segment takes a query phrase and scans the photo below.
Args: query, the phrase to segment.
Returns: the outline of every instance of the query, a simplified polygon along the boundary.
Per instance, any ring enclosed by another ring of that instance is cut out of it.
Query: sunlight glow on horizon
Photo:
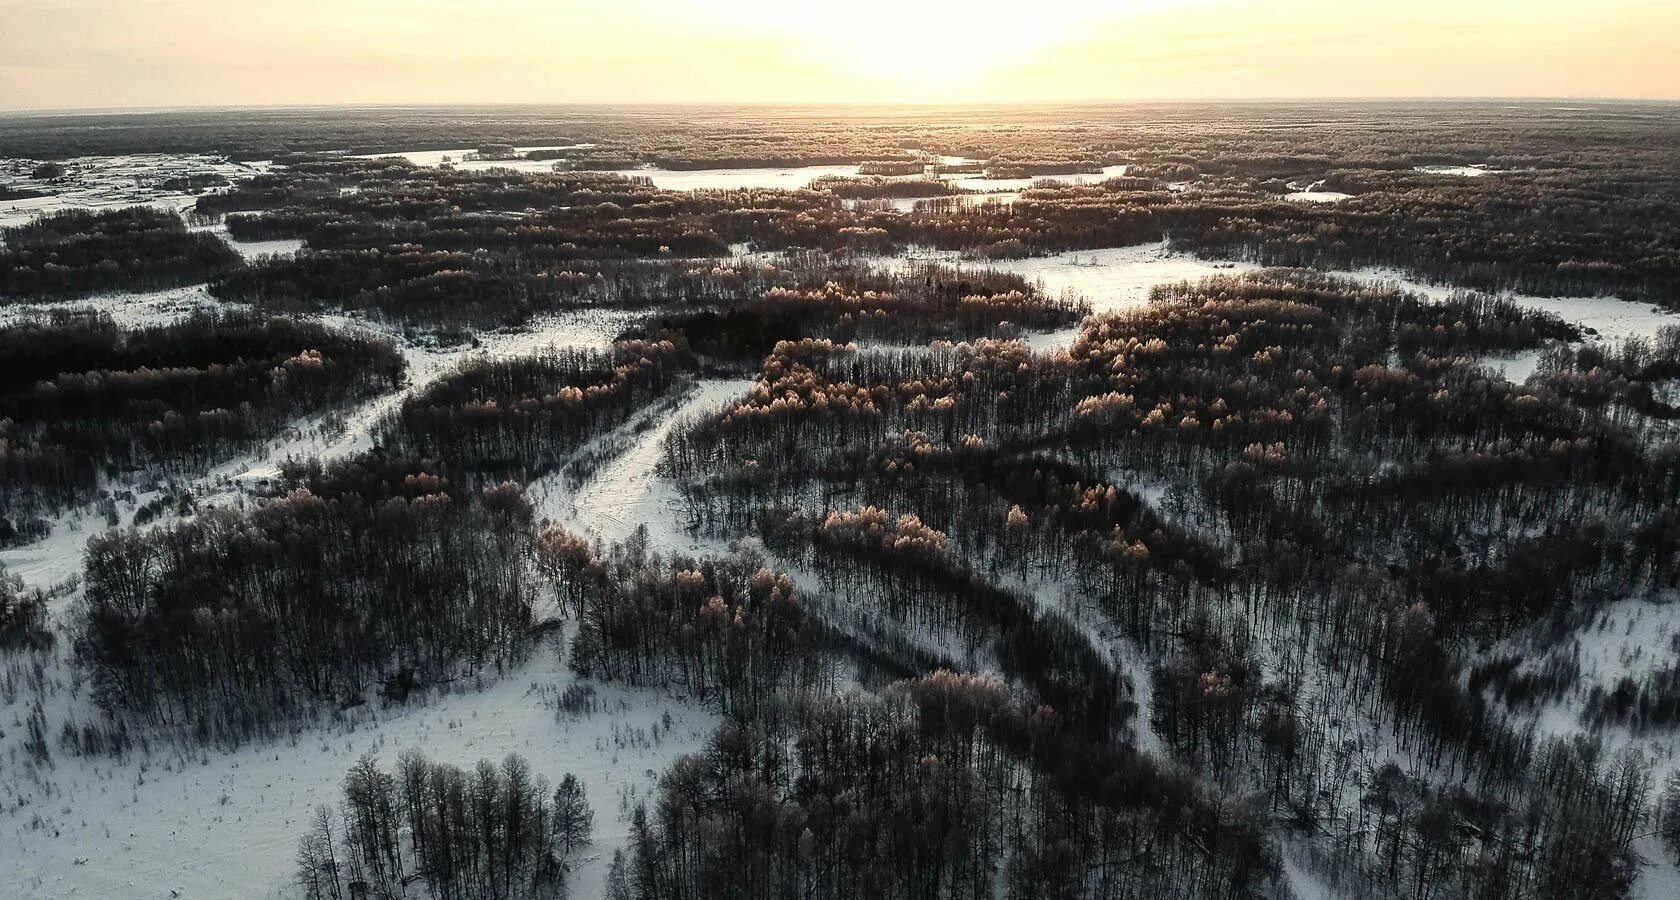
[[[1042,0],[1028,5],[987,0],[857,0],[829,6],[773,0],[619,0],[611,4],[563,0],[219,0],[0,0],[0,109],[149,106],[591,102],[962,103],[1290,97],[1620,97],[1680,99],[1680,57],[1672,46],[1680,28],[1680,4],[1658,0],[1609,0],[1591,5],[1557,0],[1371,0]]]
[[[1082,29],[1097,23],[1150,10],[1189,5],[1206,0],[1040,0],[1031,6],[1032,15],[1023,18],[1021,3],[1004,0],[850,0],[838,10],[811,3],[790,3],[783,0],[732,0],[726,3],[681,0],[693,29],[723,33],[744,32],[784,42],[843,73],[923,79],[946,87],[966,80],[978,73],[995,71],[1023,63],[1044,50],[1076,40]]]

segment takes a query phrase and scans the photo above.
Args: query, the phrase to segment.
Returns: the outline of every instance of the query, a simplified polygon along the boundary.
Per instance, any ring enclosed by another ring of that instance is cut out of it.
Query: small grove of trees
[[[177,213],[148,207],[135,207],[99,212],[77,209],[48,214],[25,224],[0,230],[0,298],[14,302],[31,298],[63,299],[107,291],[155,290],[204,281],[239,264],[242,258],[215,234],[189,231]]]
[[[483,759],[470,771],[426,759],[418,750],[404,751],[393,774],[381,770],[371,754],[363,756],[344,777],[340,807],[320,806],[299,843],[297,878],[307,900],[368,900],[407,897],[409,884],[422,880],[434,900],[543,900],[565,896],[564,880],[576,852],[590,842],[594,817],[579,779],[568,773],[552,791],[546,778],[534,776],[526,759],[511,753],[498,765]]]
[[[605,560],[595,559],[574,535],[552,528],[538,539],[538,560],[566,597],[574,598],[580,623],[571,647],[570,664],[579,674],[643,685],[680,685],[731,715],[754,716],[781,695],[817,679],[810,656],[821,642],[822,627],[804,608],[789,576],[770,570],[750,556],[701,561],[667,560],[618,549]]]
[[[633,414],[674,387],[686,368],[684,354],[669,340],[618,340],[609,351],[553,349],[529,356],[476,360],[405,401],[385,428],[382,443],[387,450],[412,457],[439,459],[452,468],[527,479],[553,466],[595,436],[629,419]]]
[[[1016,682],[1024,685],[1071,730],[1104,737],[1117,732],[1136,713],[1126,679],[1077,627],[1055,611],[1041,607],[1033,598],[1005,589],[977,573],[953,553],[946,534],[925,525],[913,513],[895,517],[871,506],[856,510],[834,511],[818,524],[785,513],[766,517],[763,527],[769,545],[787,550],[805,543],[810,547],[811,562],[827,585],[875,601],[891,619],[977,635],[990,642],[1001,671]]]
[[[343,464],[316,473],[290,494],[246,513],[212,508],[187,521],[146,531],[115,530],[89,541],[86,566],[86,608],[75,630],[78,655],[91,671],[99,699],[111,709],[194,731],[203,741],[235,742],[274,723],[332,704],[361,704],[376,686],[391,700],[486,664],[514,658],[533,619],[527,562],[532,510],[515,485],[494,486],[477,496],[452,492],[451,483],[419,465]]]
[[[45,597],[38,591],[27,591],[21,579],[10,574],[4,565],[0,563],[0,648],[37,647],[50,644],[51,636],[45,628]]]

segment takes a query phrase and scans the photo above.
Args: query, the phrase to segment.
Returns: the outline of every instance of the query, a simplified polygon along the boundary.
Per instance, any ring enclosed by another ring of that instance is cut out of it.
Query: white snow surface
[[[1216,275],[1254,271],[1257,267],[1250,263],[1212,261],[1173,251],[1165,240],[1155,243],[1091,251],[1075,251],[1022,259],[965,261],[955,252],[922,252],[905,258],[959,264],[1020,274],[1052,296],[1075,296],[1086,300],[1097,314],[1143,306],[1154,287]],[[1587,338],[1619,342],[1633,337],[1652,341],[1664,327],[1680,327],[1680,315],[1651,305],[1608,297],[1547,297],[1510,293],[1504,295],[1527,307],[1551,313],[1591,331]],[[1392,269],[1372,268],[1327,272],[1332,275],[1370,283],[1389,285],[1440,303],[1463,289],[1424,282]],[[1518,384],[1533,372],[1539,357],[1527,353],[1483,361]],[[1075,327],[1028,338],[1029,345],[1040,350],[1069,345],[1079,330]]]
[[[693,555],[722,550],[720,543],[691,535],[683,525],[683,504],[672,483],[658,472],[664,441],[678,423],[720,410],[725,404],[744,395],[754,382],[753,377],[703,379],[675,410],[652,423],[633,421],[620,431],[650,424],[634,436],[627,449],[605,464],[575,492],[568,490],[558,474],[533,483],[530,492],[541,518],[546,518],[578,534],[599,539],[608,544],[626,540],[640,526],[647,526],[650,547]]]
[[[1485,357],[1478,361],[1483,366],[1497,373],[1504,379],[1514,384],[1523,384],[1538,370],[1541,354],[1540,350],[1525,350]]]
[[[1304,186],[1293,183],[1288,184],[1293,190],[1283,196],[1285,200],[1294,202],[1317,203],[1332,203],[1350,199],[1352,195],[1342,192],[1320,190],[1325,181],[1320,181]]]
[[[139,205],[148,205],[185,211],[193,206],[199,194],[185,191],[166,191],[160,186],[168,178],[215,173],[231,181],[269,170],[268,162],[238,163],[222,157],[198,154],[134,154],[117,156],[88,156],[60,161],[67,171],[62,178],[47,180],[32,179],[31,172],[41,161],[0,157],[0,185],[47,192],[49,196],[12,200],[0,200],[0,227],[22,224],[34,217],[71,208],[111,209]]]
[[[1457,176],[1462,177],[1481,177],[1503,171],[1497,169],[1493,169],[1483,163],[1475,165],[1426,165],[1414,167],[1415,171],[1428,174]]]
[[[590,169],[586,166],[575,171],[601,171],[649,179],[657,188],[674,191],[764,189],[800,190],[822,177],[857,177],[860,167],[854,164],[777,167],[731,167],[688,169],[673,169],[651,165],[625,169]],[[1040,181],[1074,184],[1093,183],[1124,175],[1128,167],[1124,165],[1105,166],[1100,172],[1016,178],[996,178],[979,175],[909,176],[902,177],[938,177],[960,189],[1007,196],[1009,203],[1021,191]],[[457,148],[448,150],[410,151],[361,155],[361,158],[401,157],[421,166],[434,167],[447,164],[461,170],[511,169],[523,172],[548,172],[554,169],[554,160],[480,160],[467,158],[474,148]],[[539,149],[582,149],[593,145],[576,144],[554,147],[514,148],[517,154]],[[913,204],[894,201],[894,208],[908,210]]]
[[[979,176],[960,176],[948,179],[951,184],[960,189],[984,192],[1018,192],[1028,189],[1038,182],[1053,182],[1073,185],[1098,183],[1113,178],[1124,177],[1129,167],[1123,164],[1103,167],[1100,172],[1047,175],[1019,178],[1003,178]]]
[[[1047,256],[991,261],[975,265],[1022,276],[1052,297],[1076,296],[1088,302],[1095,313],[1102,314],[1139,307],[1147,303],[1151,292],[1157,286],[1253,270],[1255,266],[1249,263],[1209,261],[1192,255],[1174,252],[1165,241],[1126,247],[1061,253]]]
[[[1609,341],[1619,341],[1636,337],[1651,341],[1663,327],[1680,326],[1680,315],[1645,303],[1625,301],[1615,297],[1547,297],[1507,292],[1500,294],[1526,307],[1552,313],[1564,320],[1592,330],[1588,337]],[[1429,283],[1412,278],[1394,269],[1372,267],[1349,271],[1332,271],[1327,274],[1375,283],[1384,283],[1435,301],[1443,301],[1464,290],[1455,286]]]
[[[1660,402],[1670,407],[1680,408],[1680,379],[1665,379],[1652,384],[1653,396]]]
[[[1309,190],[1291,192],[1283,195],[1284,199],[1292,202],[1315,203],[1334,203],[1351,199],[1352,195],[1343,192],[1325,191],[1309,189]]]
[[[43,316],[65,311],[104,312],[118,325],[126,330],[174,322],[198,310],[216,308],[223,305],[211,295],[203,284],[151,292],[100,295],[79,300],[38,304],[0,305],[0,326],[8,325],[22,318]]]
[[[520,158],[501,160],[468,158],[477,154],[477,147],[462,147],[442,150],[422,150],[356,155],[362,159],[403,158],[417,166],[436,167],[447,165],[457,169],[473,171],[501,168],[524,172],[546,173],[553,170],[554,160],[533,160]],[[586,149],[594,144],[574,144],[521,147],[513,148],[515,155],[540,150],[555,150]]]
[[[292,256],[305,245],[302,239],[291,238],[251,241],[242,241],[224,236],[229,246],[248,260],[264,256]]]

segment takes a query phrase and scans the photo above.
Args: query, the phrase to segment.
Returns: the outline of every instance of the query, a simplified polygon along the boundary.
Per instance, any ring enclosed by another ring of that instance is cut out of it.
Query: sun
[[[1096,22],[1161,3],[1089,0],[1044,0],[1030,4],[987,0],[856,0],[834,5],[766,0],[728,0],[704,5],[704,17],[709,28],[759,35],[784,42],[805,60],[842,75],[896,83],[911,95],[935,93],[971,82],[989,72],[1018,65],[1065,42],[1077,40],[1082,29]]]

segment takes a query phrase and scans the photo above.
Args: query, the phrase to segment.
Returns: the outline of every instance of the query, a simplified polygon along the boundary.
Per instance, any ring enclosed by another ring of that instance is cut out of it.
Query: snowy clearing
[[[570,882],[580,897],[599,897],[613,851],[625,845],[628,809],[651,792],[659,774],[678,756],[701,749],[717,722],[716,715],[660,693],[594,683],[597,711],[577,716],[559,711],[554,704],[566,687],[577,682],[550,641],[542,643],[523,666],[398,709],[358,713],[359,721],[303,731],[288,741],[253,744],[234,752],[164,749],[122,762],[55,755],[49,769],[30,772],[15,741],[8,740],[0,754],[7,775],[0,778],[0,839],[9,849],[0,855],[0,884],[41,899],[77,897],[183,898],[292,896],[293,849],[316,805],[339,802],[338,785],[356,758],[373,751],[388,765],[403,749],[418,748],[432,759],[464,767],[517,752],[553,782],[569,771],[581,778],[596,814],[596,837]],[[94,714],[85,696],[62,686],[48,698],[50,722]],[[23,713],[17,706],[0,708],[8,724]],[[69,678],[62,666],[54,665],[48,678]]]
[[[184,211],[192,207],[201,191],[165,185],[169,180],[201,176],[217,176],[230,181],[268,171],[270,162],[237,163],[222,157],[199,154],[134,154],[118,156],[85,156],[63,161],[64,175],[49,179],[35,179],[30,176],[40,161],[0,157],[0,187],[9,186],[44,192],[48,196],[0,201],[0,227],[23,224],[36,216],[73,208],[108,209],[139,205],[152,205]]]

